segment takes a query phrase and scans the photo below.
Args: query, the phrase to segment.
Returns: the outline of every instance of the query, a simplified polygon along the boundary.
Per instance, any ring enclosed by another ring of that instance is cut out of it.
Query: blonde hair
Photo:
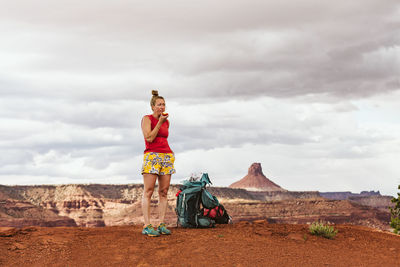
[[[150,102],[151,106],[151,107],[155,106],[156,101],[157,99],[161,99],[165,101],[165,99],[161,96],[158,95],[158,91],[156,90],[152,90],[152,95],[153,95]]]

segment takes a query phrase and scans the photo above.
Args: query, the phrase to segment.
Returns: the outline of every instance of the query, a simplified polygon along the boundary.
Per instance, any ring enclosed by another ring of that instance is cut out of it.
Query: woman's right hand
[[[161,113],[159,120],[161,123],[165,122],[167,119],[168,118],[169,114],[165,115],[165,116],[162,114]]]

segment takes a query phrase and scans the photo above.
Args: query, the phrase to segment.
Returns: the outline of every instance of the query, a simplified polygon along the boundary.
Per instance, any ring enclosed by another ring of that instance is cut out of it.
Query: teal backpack
[[[214,209],[220,205],[218,199],[207,191],[206,188],[207,184],[212,184],[209,178],[207,173],[204,173],[199,181],[185,181],[181,187],[177,194],[176,208],[175,209],[178,218],[177,221],[177,225],[187,228],[200,228],[213,227],[215,224],[215,220],[203,214],[203,209]]]

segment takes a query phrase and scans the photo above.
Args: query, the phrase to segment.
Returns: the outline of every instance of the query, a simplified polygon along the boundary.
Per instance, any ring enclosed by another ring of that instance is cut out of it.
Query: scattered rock
[[[268,224],[267,220],[256,220],[252,222],[255,224]]]
[[[0,227],[0,237],[10,237],[16,235],[19,231],[19,229],[12,227]]]
[[[20,233],[25,235],[31,232],[33,232],[39,230],[35,227],[25,227],[21,229],[20,232]]]
[[[287,235],[287,237],[293,240],[300,241],[305,241],[304,236],[298,233],[291,233]]]
[[[395,251],[397,249],[393,248],[388,249],[391,251]]]
[[[19,243],[15,243],[11,246],[10,250],[14,251],[17,250],[22,250],[26,248],[23,244]]]
[[[256,230],[254,233],[254,234],[262,236],[272,236],[272,232],[267,230]]]
[[[355,241],[356,239],[352,237],[347,239],[350,241]]]
[[[236,225],[244,227],[246,227],[252,224],[250,223],[252,222],[246,221],[241,221],[237,223],[236,224]]]
[[[30,226],[32,227],[25,227],[20,230],[27,232],[31,232],[38,231],[38,228],[36,227]]]

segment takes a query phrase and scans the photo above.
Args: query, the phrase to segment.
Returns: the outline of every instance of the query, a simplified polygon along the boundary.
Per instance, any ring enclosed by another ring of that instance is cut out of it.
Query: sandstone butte
[[[248,168],[248,173],[245,177],[229,186],[231,188],[238,188],[245,189],[251,191],[287,191],[267,178],[263,173],[262,170],[261,163],[254,163]]]

